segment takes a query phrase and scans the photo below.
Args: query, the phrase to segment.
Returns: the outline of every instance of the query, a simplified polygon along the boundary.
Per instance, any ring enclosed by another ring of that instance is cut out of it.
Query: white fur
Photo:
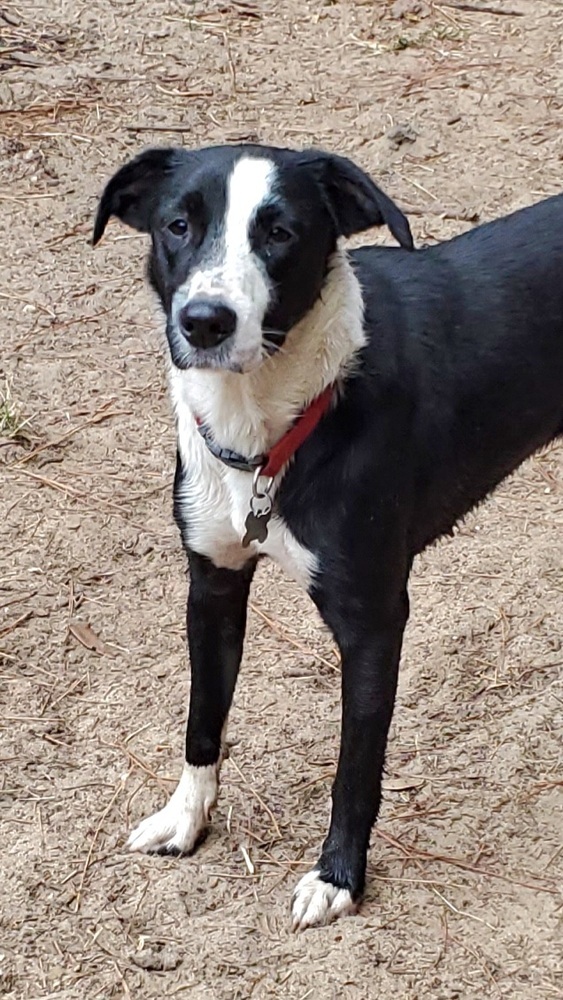
[[[293,930],[302,929],[313,926],[324,926],[340,916],[354,913],[357,908],[348,890],[340,888],[322,880],[319,875],[318,869],[314,869],[301,878],[295,889],[292,902],[292,924]]]
[[[217,800],[218,784],[218,765],[198,767],[185,764],[179,784],[165,807],[155,814],[142,821],[131,834],[127,843],[129,850],[147,853],[154,852],[174,852],[189,853],[194,847],[199,837],[209,823],[211,810]]]
[[[271,192],[275,177],[275,165],[267,158],[254,158],[244,156],[237,161],[229,178],[224,229],[212,252],[212,259],[202,269],[192,273],[187,283],[175,293],[172,310],[173,320],[177,322],[178,313],[191,300],[197,297],[217,297],[234,310],[237,320],[234,342],[229,358],[230,366],[245,371],[257,366],[262,359],[262,325],[269,301],[269,284],[265,271],[252,251],[249,236],[250,223],[257,210]]]
[[[218,370],[170,369],[171,394],[177,417],[178,443],[184,467],[189,470],[190,478],[181,496],[189,526],[189,543],[196,551],[209,557],[219,566],[239,569],[253,552],[271,556],[292,576],[306,587],[310,586],[316,567],[315,557],[298,543],[282,520],[275,515],[270,522],[265,544],[251,543],[251,549],[242,548],[241,542],[245,532],[244,523],[250,507],[252,475],[225,467],[210,453],[197,428],[194,414],[198,416],[212,432],[218,444],[250,457],[268,451],[283,435],[303,408],[351,367],[355,354],[364,342],[362,297],[360,288],[344,250],[337,250],[322,295],[304,319],[289,332],[283,349],[246,374]]]

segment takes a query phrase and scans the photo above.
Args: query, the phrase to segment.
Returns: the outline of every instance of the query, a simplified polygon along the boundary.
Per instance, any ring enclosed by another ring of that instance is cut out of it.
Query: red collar
[[[207,446],[214,456],[230,467],[245,471],[254,471],[260,467],[260,476],[275,477],[314,430],[329,407],[334,393],[334,385],[331,384],[307,406],[289,429],[268,453],[248,458],[228,449],[222,449],[214,442],[210,431],[196,415],[196,424]]]

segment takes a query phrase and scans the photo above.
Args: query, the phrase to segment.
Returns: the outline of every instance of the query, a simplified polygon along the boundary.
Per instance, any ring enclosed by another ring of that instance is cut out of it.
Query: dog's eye
[[[288,242],[291,238],[292,234],[287,230],[280,226],[273,226],[268,235],[269,242],[279,244]]]
[[[181,218],[176,219],[168,225],[168,229],[173,235],[178,236],[184,236],[188,229],[188,224],[186,220]]]

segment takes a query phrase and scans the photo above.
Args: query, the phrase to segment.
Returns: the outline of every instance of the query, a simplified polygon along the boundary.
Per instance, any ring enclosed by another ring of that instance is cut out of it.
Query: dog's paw
[[[341,888],[323,880],[318,869],[314,869],[301,878],[294,891],[292,902],[292,927],[293,931],[315,926],[324,926],[341,916],[356,913],[357,905],[353,900],[349,890]]]
[[[187,854],[193,851],[209,823],[211,810],[216,801],[218,788],[217,766],[196,767],[186,764],[180,781],[168,804],[158,812],[141,822],[131,834],[127,842],[128,850],[148,853],[169,854],[174,855]]]

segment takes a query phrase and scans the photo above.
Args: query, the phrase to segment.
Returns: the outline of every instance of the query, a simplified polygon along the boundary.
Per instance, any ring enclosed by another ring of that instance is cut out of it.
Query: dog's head
[[[93,245],[99,241],[112,214],[134,228],[151,234],[152,248],[149,260],[149,276],[167,315],[167,332],[173,364],[179,368],[204,367],[249,372],[281,344],[289,330],[301,320],[319,297],[337,239],[384,223],[402,246],[412,249],[412,238],[407,218],[364,172],[347,159],[315,151],[297,152],[283,149],[245,145],[212,147],[193,151],[169,148],[149,149],[122,167],[109,182],[101,198],[94,229]]]

